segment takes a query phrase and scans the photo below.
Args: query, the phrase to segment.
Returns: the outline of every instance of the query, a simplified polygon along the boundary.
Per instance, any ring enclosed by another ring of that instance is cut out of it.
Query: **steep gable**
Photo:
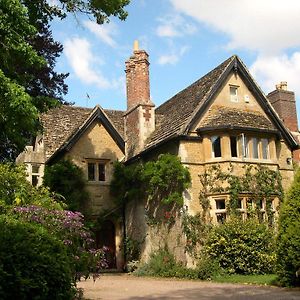
[[[197,125],[204,115],[209,109],[216,96],[228,78],[232,73],[238,74],[251,93],[253,97],[258,104],[258,109],[246,112],[242,109],[233,108],[222,108],[209,111],[210,115],[202,126],[208,126],[219,124],[219,126],[229,126],[230,121],[235,122],[238,115],[246,120],[242,125],[263,130],[277,131],[284,138],[291,149],[297,148],[298,144],[290,132],[285,126],[263,93],[258,86],[241,60],[235,54],[213,70],[185,89],[176,95],[156,109],[156,114],[160,116],[160,123],[150,138],[146,147],[146,151],[170,139],[186,135]]]
[[[204,103],[208,95],[212,90],[215,84],[234,58],[234,56],[232,56],[210,72],[185,89],[180,92],[156,109],[156,115],[159,115],[159,123],[156,129],[150,138],[146,147],[149,148],[154,146],[165,140],[173,137],[182,133],[182,129],[189,123],[191,116],[198,107]]]
[[[124,151],[124,147],[123,134],[124,134],[123,111],[109,110],[104,110],[99,107],[93,108],[95,109],[63,105],[49,111],[41,116],[41,121],[44,129],[43,136],[46,161],[48,161],[54,158],[60,152],[72,146],[76,139],[80,137],[80,136],[93,121],[98,118],[104,125],[108,131],[114,138],[121,149]]]

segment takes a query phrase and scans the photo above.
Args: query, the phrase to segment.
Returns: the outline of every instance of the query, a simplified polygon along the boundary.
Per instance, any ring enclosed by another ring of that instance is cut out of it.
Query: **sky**
[[[277,83],[287,81],[289,90],[296,92],[299,119],[300,112],[300,0],[146,0],[132,0],[126,8],[129,17],[124,22],[112,17],[108,24],[100,25],[83,15],[71,16],[62,21],[57,20],[53,21],[52,28],[54,37],[64,45],[64,51],[57,63],[56,71],[70,74],[67,81],[70,93],[64,98],[78,106],[93,107],[98,104],[107,109],[126,110],[125,63],[132,53],[134,40],[139,40],[140,49],[146,50],[149,55],[150,67],[150,89],[152,101],[158,106],[201,77],[232,55],[237,54],[243,61],[258,84],[266,94],[274,90]]]

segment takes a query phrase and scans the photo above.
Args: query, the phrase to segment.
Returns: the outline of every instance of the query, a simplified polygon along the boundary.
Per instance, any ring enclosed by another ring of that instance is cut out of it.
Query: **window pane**
[[[242,148],[243,157],[249,157],[249,138],[246,136],[242,134],[241,136],[241,140]]]
[[[238,157],[237,152],[237,137],[235,136],[230,136],[230,140],[231,152],[231,157]]]
[[[223,224],[225,222],[226,218],[226,213],[218,213],[216,214],[217,220],[217,222]]]
[[[219,199],[215,200],[216,204],[216,209],[225,209],[225,199]]]
[[[39,173],[39,165],[32,165],[32,173]]]
[[[95,164],[93,163],[88,163],[88,180],[91,181],[95,181]]]
[[[214,136],[211,138],[212,146],[212,156],[215,157],[221,157],[221,140],[219,136]]]
[[[105,164],[103,163],[99,163],[98,166],[99,177],[99,181],[105,181]]]
[[[262,153],[263,159],[267,159],[269,158],[268,143],[268,139],[264,139],[260,140],[262,141]]]
[[[258,139],[256,138],[252,138],[253,152],[253,158],[259,158],[258,149]]]
[[[32,185],[36,187],[38,184],[38,180],[39,176],[37,175],[32,175]]]
[[[236,87],[230,86],[230,100],[233,102],[238,102],[238,88]]]

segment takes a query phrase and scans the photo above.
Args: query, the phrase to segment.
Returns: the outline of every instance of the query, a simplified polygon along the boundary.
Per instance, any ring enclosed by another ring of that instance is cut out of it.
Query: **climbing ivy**
[[[113,177],[111,184],[111,192],[118,204],[119,203],[129,202],[128,201],[141,199],[146,201],[146,210],[148,217],[157,219],[159,210],[162,214],[162,218],[167,213],[173,215],[173,211],[174,207],[182,207],[183,203],[183,198],[182,194],[189,186],[191,182],[191,178],[188,169],[184,167],[178,157],[170,154],[161,154],[156,161],[149,161],[145,163],[141,163],[134,165],[126,166],[120,163],[116,163],[115,165]],[[161,210],[163,207],[163,213]]]
[[[209,214],[210,204],[209,197],[213,194],[229,194],[229,200],[227,204],[227,213],[230,215],[239,215],[239,197],[242,195],[246,195],[250,202],[255,204],[255,208],[251,213],[259,218],[260,218],[261,201],[266,200],[266,209],[268,220],[271,220],[273,214],[271,201],[276,197],[281,201],[283,197],[283,190],[279,171],[275,171],[260,165],[255,166],[249,165],[243,167],[244,171],[242,175],[235,175],[234,166],[231,164],[227,170],[222,170],[220,165],[213,165],[205,170],[202,174],[199,175],[199,179],[202,186],[199,196],[199,201],[202,208],[202,216],[206,221],[210,220]]]

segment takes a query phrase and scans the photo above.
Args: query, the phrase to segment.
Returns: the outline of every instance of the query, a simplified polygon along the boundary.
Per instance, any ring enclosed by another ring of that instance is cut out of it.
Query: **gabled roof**
[[[277,129],[293,150],[299,146],[293,136],[280,119],[276,112],[252,77],[246,67],[237,55],[233,55],[207,74],[180,92],[156,109],[156,114],[160,115],[160,120],[159,125],[148,140],[145,150],[146,151],[161,144],[170,139],[187,135],[188,131],[192,128],[196,121],[200,119],[208,108],[217,92],[232,71],[237,72],[244,81],[272,122],[269,126]],[[260,121],[264,123],[263,119],[261,114]]]
[[[183,130],[188,124],[192,115],[199,105],[202,105],[211,91],[215,84],[231,62],[234,60],[234,56],[232,56],[217,67],[195,82],[177,94],[157,108],[155,112],[156,114],[161,115],[160,125],[154,132],[150,138],[146,147],[146,149],[172,137],[177,136],[183,133]]]
[[[46,160],[49,161],[64,150],[68,150],[77,140],[92,122],[98,119],[115,140],[118,145],[123,152],[125,147],[123,138],[124,132],[123,111],[109,110],[103,110],[100,106],[96,106],[94,109],[63,105],[62,106],[52,109],[41,116],[41,120],[44,130],[43,137]]]

